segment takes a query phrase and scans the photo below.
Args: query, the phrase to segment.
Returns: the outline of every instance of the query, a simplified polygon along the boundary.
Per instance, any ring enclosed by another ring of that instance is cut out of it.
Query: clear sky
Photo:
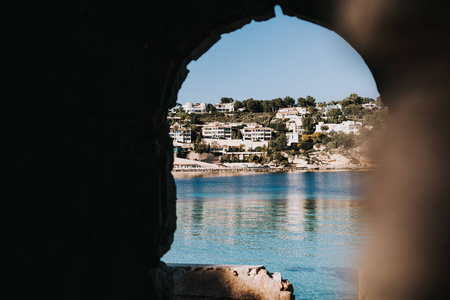
[[[231,97],[236,100],[244,100],[250,98],[267,100],[279,97],[291,96],[296,99],[310,95],[316,98],[316,102],[340,101],[352,93],[365,97],[376,98],[379,94],[371,72],[359,54],[343,39],[335,33],[320,26],[282,14],[281,7],[275,7],[276,17],[264,22],[253,22],[234,32],[222,35],[220,40],[196,61],[192,61],[188,66],[189,73],[178,94],[178,103],[196,102],[218,103],[221,97]]]

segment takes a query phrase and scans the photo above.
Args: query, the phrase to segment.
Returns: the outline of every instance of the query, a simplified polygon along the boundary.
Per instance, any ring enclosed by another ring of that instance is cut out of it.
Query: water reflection
[[[192,228],[191,232],[193,236],[199,236],[202,229],[203,211],[203,204],[204,204],[202,200],[195,200],[193,204],[192,213]]]
[[[318,221],[316,213],[317,207],[316,199],[312,197],[306,199],[303,206],[304,210],[305,221],[304,222],[304,230],[307,234],[306,235],[305,240],[310,241],[314,241],[316,236],[316,232],[318,227]]]
[[[364,207],[358,197],[358,191],[354,185],[360,173],[336,173],[270,174],[253,176],[194,178],[177,180],[178,193],[177,212],[178,218],[174,244],[171,251],[162,258],[167,262],[233,264],[264,264],[268,269],[280,272],[294,284],[295,292],[300,299],[342,299],[354,294],[355,288],[350,282],[351,276],[356,268],[353,260],[361,243],[364,232]]]

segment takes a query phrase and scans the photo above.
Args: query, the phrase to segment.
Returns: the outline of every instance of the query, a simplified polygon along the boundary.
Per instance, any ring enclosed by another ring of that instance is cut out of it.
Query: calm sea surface
[[[271,173],[239,176],[176,178],[177,190],[177,230],[172,248],[162,259],[168,263],[194,263],[263,265],[271,272],[279,272],[293,284],[296,299],[355,299],[357,294],[357,257],[365,234],[364,201],[362,197],[362,184],[370,177],[370,172],[311,172],[309,173]]]

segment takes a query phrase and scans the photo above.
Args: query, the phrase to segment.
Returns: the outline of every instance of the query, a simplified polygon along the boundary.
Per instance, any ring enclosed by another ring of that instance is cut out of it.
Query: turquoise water
[[[177,228],[172,248],[162,259],[168,263],[195,263],[265,265],[270,272],[279,272],[293,284],[296,299],[355,299],[357,294],[357,265],[358,251],[363,241],[365,229],[364,210],[361,187],[371,173],[365,172],[312,172],[308,173],[273,173],[239,176],[182,178],[176,179],[177,189]]]

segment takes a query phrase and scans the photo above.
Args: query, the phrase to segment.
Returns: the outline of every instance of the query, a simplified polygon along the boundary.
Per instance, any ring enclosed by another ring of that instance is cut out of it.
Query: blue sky
[[[196,102],[218,103],[221,97],[231,97],[237,100],[253,99],[272,99],[278,97],[290,96],[296,99],[300,97],[312,96],[319,102],[340,101],[352,93],[365,97],[376,98],[379,94],[371,72],[359,54],[343,39],[332,31],[305,21],[283,15],[279,6],[275,7],[276,17],[264,22],[253,22],[234,32],[222,35],[220,40],[196,61],[192,61],[188,66],[189,73],[178,94],[178,102],[183,104],[187,102]]]

